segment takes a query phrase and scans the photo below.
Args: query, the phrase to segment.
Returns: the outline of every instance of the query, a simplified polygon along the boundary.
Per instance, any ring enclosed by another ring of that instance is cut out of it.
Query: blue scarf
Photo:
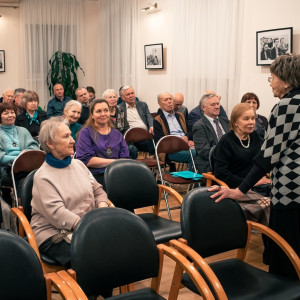
[[[29,120],[29,124],[32,125],[33,121],[34,123],[35,121],[38,126],[40,123],[38,119],[38,114],[37,110],[36,110],[32,118],[26,111],[26,115]]]
[[[51,153],[47,153],[45,161],[51,166],[57,168],[64,168],[70,165],[72,158],[71,160],[71,156],[69,156],[62,160],[55,158]]]

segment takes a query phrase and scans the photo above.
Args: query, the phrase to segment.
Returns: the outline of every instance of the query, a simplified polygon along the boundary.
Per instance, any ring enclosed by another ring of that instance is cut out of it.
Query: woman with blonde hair
[[[116,159],[123,158],[130,158],[127,145],[121,133],[112,127],[108,102],[104,99],[95,99],[90,106],[90,115],[83,129],[80,131],[76,145],[76,158],[84,162],[99,183],[101,183],[105,189],[104,180],[104,172],[107,166]]]

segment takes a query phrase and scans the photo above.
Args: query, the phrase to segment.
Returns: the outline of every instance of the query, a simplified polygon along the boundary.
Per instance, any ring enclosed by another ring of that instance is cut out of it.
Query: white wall
[[[20,61],[19,54],[19,9],[9,8],[1,8],[0,13],[2,16],[0,19],[0,50],[5,50],[5,72],[0,72],[0,95],[2,96],[3,91],[8,88],[14,89],[18,87],[23,87],[20,84],[19,73],[20,75],[19,68]]]
[[[245,6],[243,35],[242,56],[242,63],[240,89],[240,98],[247,92],[253,92],[257,94],[260,100],[261,106],[257,112],[268,117],[272,108],[279,99],[273,97],[272,91],[266,78],[270,75],[269,66],[256,66],[256,32],[264,30],[288,27],[293,27],[293,53],[300,53],[300,24],[299,20],[300,2],[299,0],[262,0],[246,0]],[[236,100],[238,103],[240,99]]]

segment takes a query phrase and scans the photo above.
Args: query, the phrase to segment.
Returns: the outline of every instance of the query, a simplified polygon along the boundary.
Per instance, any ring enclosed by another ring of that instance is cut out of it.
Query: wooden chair
[[[180,206],[183,199],[176,191],[169,187],[162,185],[158,185],[153,174],[150,169],[140,162],[133,160],[117,160],[106,168],[104,178],[106,186],[106,190],[108,197],[115,207],[119,207],[134,212],[134,210],[142,207],[153,206],[153,213],[144,213],[139,215],[146,223],[152,232],[155,240],[157,244],[161,243],[165,243],[172,239],[181,237],[181,231],[179,222],[172,221],[159,216],[160,203],[162,198],[163,190],[173,196]]]
[[[126,210],[119,208],[101,208],[89,212],[80,220],[74,231],[71,246],[71,251],[72,269],[67,271],[76,280],[83,290],[87,297],[98,296],[103,288],[110,289],[146,279],[152,277],[151,287],[133,291],[118,295],[108,299],[164,299],[159,293],[159,288],[162,272],[162,263],[165,254],[176,262],[176,268],[185,270],[190,276],[204,299],[214,299],[213,295],[205,282],[190,262],[176,250],[164,245],[157,245],[150,230],[143,220],[138,216]],[[167,299],[177,299],[179,287],[171,284],[169,298]],[[69,283],[68,278],[65,278],[65,273],[57,272],[65,281]]]
[[[19,155],[13,162],[11,170],[11,174],[13,185],[14,195],[16,203],[17,208],[19,204],[16,186],[16,181],[15,176],[20,173],[23,172],[29,173],[30,172],[37,169],[42,165],[45,160],[46,154],[44,151],[38,150],[24,150],[26,151],[22,151]]]
[[[246,220],[242,211],[237,202],[229,199],[225,199],[218,203],[209,197],[214,193],[208,192],[206,188],[197,188],[188,193],[183,202],[181,213],[181,221],[183,238],[179,240],[174,240],[169,243],[190,258],[212,288],[216,299],[300,299],[300,282],[281,276],[269,273],[252,266],[245,261],[246,253],[249,245],[250,235],[252,230],[256,230],[266,235],[276,243],[286,254],[292,263],[300,279],[300,261],[298,256],[288,243],[275,232],[266,226]],[[213,263],[207,264],[204,258],[210,256],[222,253],[233,249],[237,249],[237,258],[225,259]],[[198,293],[188,275],[177,274],[179,282],[194,292]]]
[[[76,295],[82,290],[75,283],[72,290],[63,279],[58,275],[54,273],[48,274],[43,274],[39,260],[36,254],[32,248],[25,240],[10,232],[6,231],[0,230],[0,264],[1,268],[0,277],[0,299],[10,300],[21,299],[41,300],[45,299],[50,300],[52,287],[53,287],[59,292],[63,299],[67,299],[74,300],[79,299]],[[70,280],[71,280],[67,273],[63,274]],[[84,300],[88,298],[80,298]]]
[[[176,136],[171,135],[167,135],[160,139],[157,143],[155,149],[156,159],[159,160],[159,157],[165,163],[166,158],[166,154],[175,153],[181,151],[189,151],[194,170],[196,170],[196,168],[191,150],[187,143],[181,138]],[[203,182],[203,179],[195,180],[172,176],[172,174],[166,172],[166,169],[163,170],[159,165],[159,174],[162,184],[171,186],[174,185],[194,185],[195,183],[199,183]],[[171,215],[169,206],[166,193],[164,194],[166,205],[168,212],[170,220],[171,219]],[[174,207],[177,208],[179,207]]]

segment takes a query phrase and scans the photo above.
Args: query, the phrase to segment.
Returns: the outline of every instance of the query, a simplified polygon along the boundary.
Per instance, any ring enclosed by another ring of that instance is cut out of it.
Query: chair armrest
[[[174,296],[174,299],[177,299],[181,282],[182,274],[184,270],[187,273],[194,283],[203,299],[215,299],[211,291],[206,282],[191,262],[185,257],[181,254],[175,248],[167,246],[161,243],[158,247],[159,251],[170,258],[177,263],[176,265],[171,286],[170,290],[169,299]],[[224,295],[221,299],[227,299],[225,292]],[[220,298],[222,296],[217,294]]]
[[[77,285],[77,289],[75,289],[75,285],[74,284],[74,289],[71,289],[71,288],[67,281],[60,276],[56,273],[49,273],[44,275],[45,277],[47,288],[47,292],[48,294],[49,284],[50,286],[50,294],[51,292],[51,286],[53,286],[59,293],[62,297],[64,299],[72,300],[83,299],[88,299],[83,292],[77,283],[75,282]],[[81,291],[81,294],[76,294],[77,291]],[[78,295],[79,296],[81,297],[79,299]]]
[[[300,278],[300,261],[299,257],[293,249],[284,238],[283,239],[280,235],[270,228],[264,225],[255,222],[249,221],[246,222],[251,226],[251,228],[256,230],[264,234],[274,241],[285,253],[293,265],[297,273],[299,280]]]
[[[217,179],[211,172],[206,172],[208,173],[202,173],[202,176],[207,179],[207,183],[206,186],[209,187],[212,185],[212,181],[213,181],[217,183],[221,186],[223,186],[229,188],[227,184],[221,180]]]
[[[186,255],[187,256],[192,260],[196,267],[199,267],[211,285],[214,291],[218,297],[218,299],[227,299],[227,297],[223,288],[220,282],[206,261],[194,250],[184,243],[181,242],[177,240],[171,240],[169,244],[178,250],[179,250],[182,255]]]
[[[39,250],[34,236],[33,231],[30,225],[28,220],[22,210],[16,207],[12,207],[14,208],[11,208],[12,212],[16,215],[19,221],[22,225],[23,227],[29,243],[33,249],[36,253],[40,261],[41,261]]]
[[[74,278],[69,275],[65,270],[63,270],[58,272],[57,271],[57,275],[66,283],[76,296],[77,298],[82,300],[87,299],[88,299],[83,291]]]

